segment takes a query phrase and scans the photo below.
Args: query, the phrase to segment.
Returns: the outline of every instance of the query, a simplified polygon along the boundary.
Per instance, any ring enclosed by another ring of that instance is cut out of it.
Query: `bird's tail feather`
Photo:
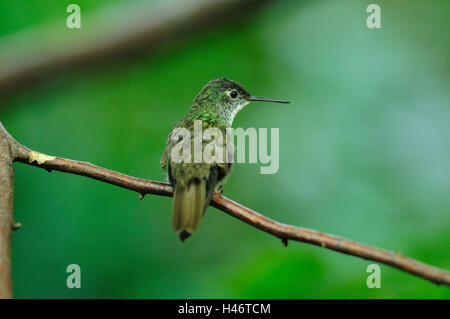
[[[196,180],[195,182],[191,183],[186,187],[181,187],[177,185],[175,188],[173,200],[173,212],[172,227],[175,232],[181,231],[180,238],[183,240],[199,228],[204,212],[207,206],[205,202],[207,199],[205,182]]]

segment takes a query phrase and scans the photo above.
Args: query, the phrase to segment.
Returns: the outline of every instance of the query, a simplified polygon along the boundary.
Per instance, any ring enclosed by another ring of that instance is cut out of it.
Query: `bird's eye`
[[[238,94],[236,90],[233,90],[229,92],[229,96],[234,99],[235,98],[239,95]]]

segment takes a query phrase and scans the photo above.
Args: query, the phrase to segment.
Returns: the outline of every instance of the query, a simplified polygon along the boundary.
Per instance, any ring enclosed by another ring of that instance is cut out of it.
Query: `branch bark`
[[[450,287],[450,273],[445,270],[432,266],[390,251],[365,245],[354,241],[306,228],[279,223],[264,216],[227,198],[216,192],[212,198],[211,205],[250,225],[279,238],[287,245],[288,240],[298,241],[373,261],[385,264],[438,284],[444,284]],[[167,183],[137,178],[96,166],[90,163],[71,160],[47,155],[31,150],[17,142],[8,134],[0,123],[3,139],[7,138],[12,151],[14,160],[23,163],[43,168],[49,171],[54,170],[85,176],[91,178],[137,192],[143,196],[147,194],[166,196],[173,196],[172,187]]]
[[[11,236],[13,224],[13,199],[14,185],[13,156],[10,144],[10,136],[4,129],[0,121],[0,298],[12,298],[11,271]]]

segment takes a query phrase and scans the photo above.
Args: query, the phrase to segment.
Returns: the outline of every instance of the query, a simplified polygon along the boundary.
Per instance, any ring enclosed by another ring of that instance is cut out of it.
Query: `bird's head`
[[[196,105],[201,105],[212,109],[226,117],[232,122],[236,114],[241,110],[249,103],[253,101],[260,101],[280,103],[291,103],[288,101],[262,97],[254,96],[247,92],[239,83],[223,78],[220,79],[212,80],[205,85],[195,99],[193,107]]]

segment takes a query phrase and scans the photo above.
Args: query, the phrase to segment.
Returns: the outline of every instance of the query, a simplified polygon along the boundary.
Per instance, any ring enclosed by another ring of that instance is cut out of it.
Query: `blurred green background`
[[[446,1],[387,1],[377,1],[382,11],[382,29],[371,30],[366,27],[366,8],[370,1],[281,1],[271,3],[235,22],[191,35],[155,53],[148,52],[105,67],[80,68],[42,81],[1,102],[0,119],[12,135],[23,144],[43,153],[85,161],[141,178],[166,180],[159,163],[167,135],[174,123],[185,115],[193,98],[207,81],[223,76],[238,81],[253,94],[289,99],[290,105],[251,104],[237,116],[234,127],[280,127],[280,169],[276,175],[259,175],[260,164],[237,164],[225,187],[225,195],[275,220],[327,232],[394,251],[446,269],[450,269],[450,159],[449,22],[450,3]],[[13,280],[15,297],[23,298],[450,298],[450,290],[383,265],[380,290],[366,287],[366,267],[372,262],[292,241],[286,249],[279,240],[210,207],[199,231],[183,244],[171,230],[171,198],[147,195],[141,202],[135,193],[82,177],[15,164],[15,219],[24,226],[13,234]],[[82,24],[90,25],[84,13],[99,12],[115,1],[63,1],[20,0],[1,2],[0,7],[0,39],[21,30],[56,21],[65,29],[66,5],[75,2],[82,7]],[[82,289],[67,289],[65,268],[71,263],[81,265]],[[88,32],[89,28],[83,28],[63,32]]]

